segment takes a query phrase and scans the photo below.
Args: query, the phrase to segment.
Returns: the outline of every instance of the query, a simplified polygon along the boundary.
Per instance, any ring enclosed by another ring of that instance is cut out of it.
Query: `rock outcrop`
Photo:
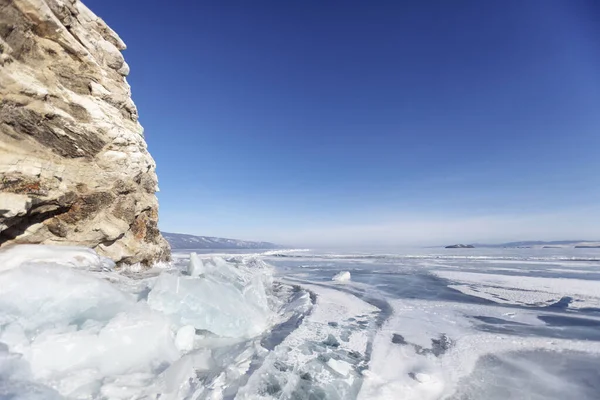
[[[120,263],[149,263],[169,258],[169,247],[158,230],[157,180],[154,161],[148,153],[136,107],[130,98],[130,88],[126,81],[129,69],[121,53],[125,45],[115,32],[78,0],[0,0],[0,246],[15,243],[72,244],[88,246]]]
[[[473,245],[457,244],[453,245],[445,246],[445,248],[450,249],[464,249],[466,248],[470,249],[475,248]]]

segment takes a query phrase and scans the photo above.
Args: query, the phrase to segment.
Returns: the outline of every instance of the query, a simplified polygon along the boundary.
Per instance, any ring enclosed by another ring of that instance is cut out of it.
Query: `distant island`
[[[162,232],[163,237],[167,240],[173,250],[194,249],[277,249],[283,247],[273,243],[267,242],[244,241],[242,240],[214,237],[185,234]]]
[[[589,249],[594,248],[600,248],[600,245],[577,245],[573,247],[578,248]]]
[[[460,244],[457,244],[453,245],[445,246],[445,248],[450,249],[462,249],[467,248],[471,249],[476,247],[475,246],[468,244],[470,245]]]

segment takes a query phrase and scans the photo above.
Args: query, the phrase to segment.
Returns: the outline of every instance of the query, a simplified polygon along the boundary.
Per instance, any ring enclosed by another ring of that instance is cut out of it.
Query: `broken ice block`
[[[332,279],[333,281],[344,282],[349,281],[351,280],[351,276],[350,272],[346,271],[344,271],[335,275]]]
[[[266,300],[267,296],[261,281],[254,279],[240,279],[235,268],[227,265],[221,265],[214,268],[220,273],[208,273],[200,278],[196,278],[166,273],[161,274],[156,281],[148,297],[148,302],[151,307],[173,317],[177,323],[191,325],[198,329],[203,329],[225,337],[239,338],[254,337],[268,328],[270,311]]]

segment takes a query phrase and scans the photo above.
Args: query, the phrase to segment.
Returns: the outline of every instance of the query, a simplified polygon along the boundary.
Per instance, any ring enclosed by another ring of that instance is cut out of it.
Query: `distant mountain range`
[[[163,237],[168,241],[172,249],[176,250],[187,249],[274,249],[281,248],[281,246],[268,242],[263,242],[245,241],[233,239],[213,237],[174,233],[162,232]]]
[[[538,248],[550,248],[554,247],[561,248],[567,247],[586,248],[593,248],[600,247],[600,242],[591,240],[564,240],[562,241],[527,241],[511,242],[499,244],[481,244],[477,243],[473,244],[474,247],[479,248],[525,248],[529,247]]]

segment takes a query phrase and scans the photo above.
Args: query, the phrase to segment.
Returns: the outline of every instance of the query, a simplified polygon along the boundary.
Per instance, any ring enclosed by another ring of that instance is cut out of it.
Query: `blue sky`
[[[600,239],[600,17],[600,5],[592,0],[367,2],[347,1],[143,1],[90,0],[85,3],[119,33],[128,46],[124,54],[132,69],[129,79],[150,150],[158,164],[161,229],[176,232],[272,241],[301,245],[401,245],[469,241],[582,238]]]

